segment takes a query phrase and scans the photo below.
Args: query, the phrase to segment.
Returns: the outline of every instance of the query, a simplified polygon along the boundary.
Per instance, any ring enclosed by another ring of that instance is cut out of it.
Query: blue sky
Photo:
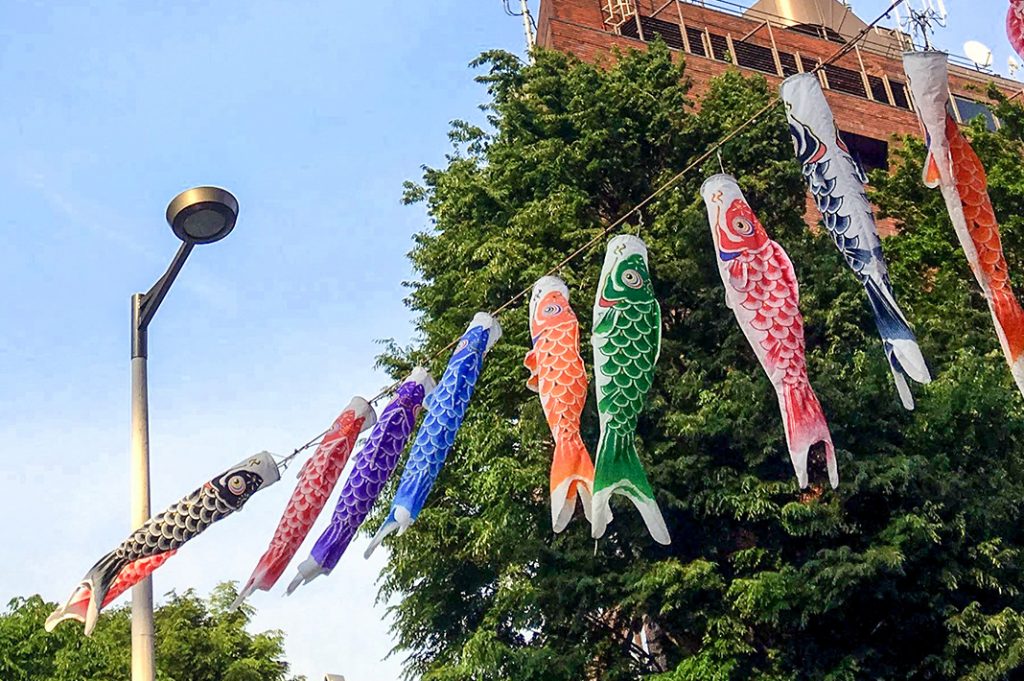
[[[504,14],[499,0],[367,3],[11,2],[0,25],[0,235],[0,330],[0,514],[0,545],[8,548],[0,572],[0,600],[33,593],[62,601],[92,562],[128,532],[128,314],[130,293],[150,287],[179,245],[162,218],[167,201],[183,188],[206,183],[226,186],[241,200],[240,224],[225,242],[197,248],[152,326],[150,373],[153,505],[158,511],[230,464],[262,448],[284,454],[327,426],[353,394],[371,395],[388,380],[371,366],[381,337],[408,341],[412,323],[402,303],[411,235],[427,225],[422,208],[400,206],[401,181],[418,178],[421,164],[443,164],[448,120],[483,118],[476,107],[486,98],[466,64],[485,48],[522,49],[521,22]],[[382,607],[373,605],[383,552],[364,562],[359,538],[329,579],[319,579],[287,599],[280,597],[291,570],[273,592],[255,594],[256,628],[283,628],[294,670],[316,680],[329,671],[351,679],[397,679],[399,660],[380,661],[392,645]],[[266,545],[294,481],[294,467],[280,484],[254,498],[243,512],[197,539],[156,574],[156,593],[193,587],[204,593],[224,579],[244,580]],[[1003,2],[983,0],[986,12],[969,12],[949,1],[957,26],[941,33],[938,43],[956,51],[970,37],[994,47],[997,67],[1005,64],[1010,49],[1002,33]],[[887,1],[859,0],[854,9],[868,21]]]

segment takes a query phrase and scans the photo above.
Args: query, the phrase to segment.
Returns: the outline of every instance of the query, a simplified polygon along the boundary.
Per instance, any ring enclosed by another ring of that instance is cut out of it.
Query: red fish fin
[[[264,553],[249,579],[230,608],[231,611],[236,608],[250,595],[257,590],[270,590],[284,572],[293,554],[279,551],[274,547]]]
[[[933,152],[929,149],[924,166],[922,178],[925,185],[930,188],[936,188],[940,185],[941,176],[939,168]]]
[[[1007,289],[992,293],[991,304],[992,312],[996,322],[996,328],[1000,343],[1009,363],[1013,377],[1020,390],[1024,394],[1024,311],[1011,290]]]
[[[539,392],[539,378],[536,351],[531,349],[526,355],[524,359],[524,366],[530,371],[530,375],[527,381],[527,388],[535,392]]]
[[[783,385],[780,394],[780,404],[790,456],[801,488],[806,488],[808,484],[807,458],[810,448],[820,442],[824,442],[827,471],[832,488],[837,487],[839,481],[834,449],[827,423],[819,402],[809,383],[787,384]]]
[[[556,438],[552,462],[550,484],[552,521],[554,532],[560,532],[565,529],[575,512],[577,495],[582,498],[584,513],[589,521],[594,472],[594,465],[578,431],[562,431]]]
[[[135,561],[126,566],[118,575],[104,599],[101,608],[105,607],[127,590],[150,575],[176,553],[176,549],[164,553]]]

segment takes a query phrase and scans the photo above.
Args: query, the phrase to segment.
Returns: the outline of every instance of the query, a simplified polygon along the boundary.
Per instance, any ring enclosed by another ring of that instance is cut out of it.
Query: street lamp
[[[147,366],[149,324],[195,245],[215,242],[226,236],[234,227],[238,213],[238,202],[228,191],[214,187],[199,187],[184,191],[173,199],[166,210],[167,221],[182,243],[166,271],[147,293],[132,295],[131,374],[131,519],[133,528],[141,527],[150,517],[149,445]],[[155,677],[152,579],[146,578],[132,589],[132,681],[154,681]]]

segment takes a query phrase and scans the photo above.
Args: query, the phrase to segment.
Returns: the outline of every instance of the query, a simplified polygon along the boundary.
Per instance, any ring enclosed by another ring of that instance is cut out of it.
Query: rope
[[[781,102],[781,95],[776,95],[772,100],[728,133],[680,171],[658,187],[649,195],[600,231],[592,238],[565,257],[542,276],[555,275],[565,266],[587,251],[627,221],[633,214],[638,213],[662,194],[673,187],[693,170],[713,156],[718,155],[726,144],[753,125]],[[885,10],[826,59],[806,73],[816,74],[848,53],[881,21],[906,0],[894,0]],[[533,290],[531,284],[514,295],[490,313],[491,317],[496,317],[518,302]],[[318,443],[328,432],[328,428],[278,463],[284,470],[289,462],[301,452]],[[367,402],[372,405],[391,394],[401,385],[401,381],[396,381],[382,390]],[[459,343],[457,337],[428,357],[425,363],[429,364]]]

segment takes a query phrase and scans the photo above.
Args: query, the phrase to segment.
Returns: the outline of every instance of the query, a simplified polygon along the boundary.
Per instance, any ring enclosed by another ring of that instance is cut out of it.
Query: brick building
[[[786,76],[810,70],[833,55],[840,46],[867,26],[849,7],[836,0],[759,0],[749,7],[724,0],[541,0],[538,25],[538,45],[574,54],[592,63],[610,59],[612,47],[641,49],[658,35],[669,47],[686,55],[687,72],[693,83],[692,95],[699,101],[711,78],[735,67],[748,74],[759,73],[776,86]],[[919,134],[919,126],[903,73],[901,54],[912,47],[910,37],[898,30],[874,27],[851,52],[819,72],[825,92],[850,151],[867,169],[887,167],[889,139],[895,134]],[[978,70],[965,61],[952,56],[950,68],[950,108],[959,122],[984,115],[990,128],[1000,125],[987,108],[984,92],[991,81],[1010,96],[1021,93],[1023,84]]]

